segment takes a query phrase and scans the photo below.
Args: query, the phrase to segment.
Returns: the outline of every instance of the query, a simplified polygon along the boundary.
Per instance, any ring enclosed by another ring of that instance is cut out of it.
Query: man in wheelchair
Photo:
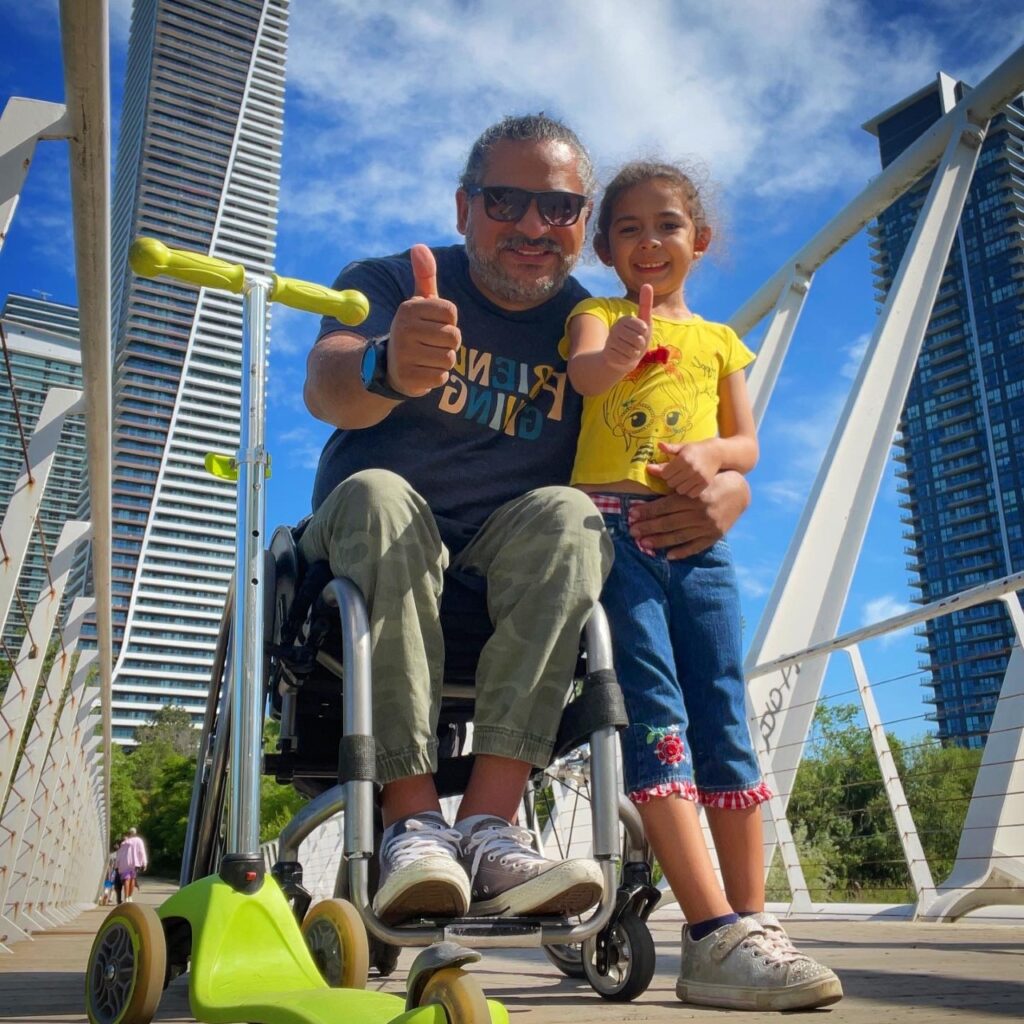
[[[558,351],[567,314],[587,293],[570,275],[582,248],[595,182],[590,158],[576,135],[560,122],[540,115],[508,118],[484,131],[472,148],[456,194],[457,226],[466,243],[350,263],[334,286],[361,290],[370,299],[370,317],[356,330],[326,318],[308,360],[304,397],[311,414],[337,427],[321,455],[313,496],[314,513],[299,542],[306,562],[328,560],[333,574],[350,578],[365,596],[370,622],[377,780],[382,784],[381,882],[373,907],[385,922],[471,914],[569,915],[583,912],[599,900],[603,879],[596,862],[546,860],[513,823],[530,772],[548,764],[583,628],[599,596],[612,556],[601,518],[587,496],[568,487],[582,403],[567,382],[564,353]],[[434,780],[444,648],[439,612],[441,596],[452,574],[484,591],[492,629],[476,669],[472,774],[454,824],[443,817]],[[697,500],[674,495],[646,504],[634,530],[654,546],[688,554],[719,538],[746,507],[749,492],[738,474],[725,474]]]

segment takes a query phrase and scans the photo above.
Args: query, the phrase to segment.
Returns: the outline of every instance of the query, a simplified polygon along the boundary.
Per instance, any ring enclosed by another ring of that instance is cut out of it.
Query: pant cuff
[[[660,798],[672,795],[678,795],[683,799],[696,803],[700,801],[697,787],[693,782],[678,780],[659,784],[630,792],[629,799],[635,803],[640,804],[648,803],[653,798]]]
[[[377,782],[383,785],[411,776],[435,773],[437,769],[437,740],[432,740],[423,745],[413,745],[394,752],[378,752],[376,759]]]
[[[472,745],[473,753],[498,756],[529,763],[539,768],[545,768],[550,762],[554,744],[553,739],[511,732],[496,727],[474,726]]]
[[[772,797],[773,793],[763,780],[755,786],[744,790],[732,791],[718,791],[698,790],[699,803],[706,807],[725,809],[745,809],[765,802]]]

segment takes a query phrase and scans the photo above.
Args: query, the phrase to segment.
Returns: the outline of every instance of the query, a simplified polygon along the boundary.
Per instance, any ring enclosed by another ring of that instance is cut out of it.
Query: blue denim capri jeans
[[[762,777],[747,723],[742,665],[738,587],[731,554],[725,540],[690,558],[670,561],[664,552],[645,553],[628,533],[628,509],[633,502],[651,500],[645,496],[591,495],[602,514],[615,549],[615,560],[601,599],[611,625],[616,673],[624,695],[630,726],[620,734],[626,790],[635,802],[673,793],[707,806],[736,809],[753,806],[772,796]]]

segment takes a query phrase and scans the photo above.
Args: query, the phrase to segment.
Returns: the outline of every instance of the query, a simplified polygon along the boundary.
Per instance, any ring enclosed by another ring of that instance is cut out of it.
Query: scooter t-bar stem
[[[301,310],[332,316],[351,327],[363,321],[369,312],[367,298],[357,291],[340,292],[315,284],[274,275],[250,274],[240,265],[203,254],[172,249],[153,238],[139,238],[132,246],[128,257],[133,270],[142,277],[169,277],[202,287],[243,294],[243,330],[241,359],[240,446],[236,461],[238,472],[234,605],[232,621],[230,730],[230,787],[228,848],[221,874],[228,860],[247,877],[233,880],[244,886],[249,874],[262,878],[262,871],[256,864],[259,852],[259,804],[262,750],[263,700],[263,613],[265,497],[266,472],[269,462],[265,446],[265,380],[267,361],[267,304],[273,300]]]

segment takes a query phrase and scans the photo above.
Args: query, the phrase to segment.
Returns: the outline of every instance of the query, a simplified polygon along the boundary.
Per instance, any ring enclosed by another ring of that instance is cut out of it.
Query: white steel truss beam
[[[8,101],[0,118],[0,250],[3,247],[37,143],[41,139],[66,138],[68,134],[66,114],[64,105],[12,96]]]
[[[748,380],[751,402],[756,426],[760,426],[795,330],[813,279],[813,272],[807,273],[797,264],[793,268],[787,285],[782,289],[760,346]]]
[[[96,661],[96,651],[82,651],[72,682],[70,691],[61,712],[54,741],[48,754],[40,782],[44,803],[39,809],[39,839],[32,864],[27,874],[22,913],[30,919],[52,917],[63,918],[44,901],[46,873],[55,856],[58,845],[58,832],[51,826],[65,811],[64,803],[67,793],[69,771],[80,771],[80,749],[83,737],[79,714],[85,698],[85,684]],[[21,918],[16,915],[13,922],[19,927],[24,927]]]
[[[37,710],[12,788],[12,795],[18,793],[21,802],[16,806],[11,798],[0,819],[0,861],[12,866],[0,882],[0,915],[17,924],[22,916],[30,924],[32,919],[25,906],[32,870],[37,856],[51,796],[44,784],[43,777],[47,756],[63,758],[64,735],[58,729],[58,710],[63,720],[72,701],[69,693],[61,708],[66,683],[70,675],[84,617],[94,606],[93,598],[77,598],[73,603],[63,631],[63,654],[56,659],[48,677],[42,700]]]
[[[1010,592],[1003,600],[1015,629],[1017,642],[1012,651],[991,722],[982,760],[966,816],[955,863],[950,876],[940,885],[936,898],[922,909],[920,916],[936,920],[953,920],[974,909],[985,906],[1024,905],[1024,612],[1016,595]]]
[[[748,655],[748,667],[835,636],[898,421],[984,137],[984,127],[968,122],[966,107],[959,108],[961,121],[939,166],[876,329],[768,601]],[[750,681],[747,706],[758,725],[756,738],[769,782],[785,808],[805,744],[828,658],[817,658],[784,675],[779,672]]]
[[[30,709],[37,689],[49,643],[71,568],[75,549],[78,543],[88,536],[90,524],[72,520],[65,523],[52,555],[50,568],[53,586],[44,588],[29,622],[29,631],[25,637],[0,707],[0,813],[6,805],[17,753],[20,747]],[[8,867],[0,862],[0,870]]]
[[[36,520],[53,464],[66,417],[82,411],[82,393],[75,389],[53,388],[48,391],[28,445],[28,463],[16,484],[0,528],[8,556],[0,560],[0,632],[4,629],[8,613],[14,598],[18,581],[36,524]]]
[[[935,890],[932,875],[916,828],[899,774],[873,694],[859,647],[854,643],[845,650],[850,659],[885,792],[889,803],[915,892],[918,906],[934,897]]]

